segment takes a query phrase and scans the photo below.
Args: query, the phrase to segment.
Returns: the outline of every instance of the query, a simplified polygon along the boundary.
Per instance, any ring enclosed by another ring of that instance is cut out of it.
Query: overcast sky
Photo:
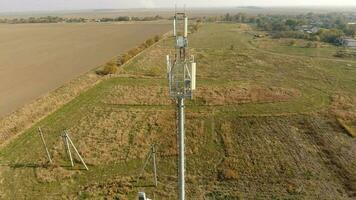
[[[356,0],[299,0],[295,1],[291,0],[0,0],[0,12],[26,11],[67,10],[90,9],[106,9],[113,8],[111,9],[124,8],[144,8],[167,7],[174,7],[175,3],[182,5],[186,4],[189,7],[215,7],[238,6],[340,6],[351,5],[356,6]]]

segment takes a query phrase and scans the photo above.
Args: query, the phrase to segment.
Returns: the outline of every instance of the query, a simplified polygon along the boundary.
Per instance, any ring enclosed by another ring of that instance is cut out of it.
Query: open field
[[[157,34],[163,34],[169,30],[169,26],[164,23],[114,24],[96,24],[37,24],[15,25],[0,25],[0,117],[1,117],[13,111],[17,108],[45,93],[58,87],[78,76],[104,63],[113,57],[132,48]]]
[[[199,31],[190,36],[190,45],[198,63],[198,85],[194,100],[186,103],[187,199],[354,199],[356,194],[356,142],[338,122],[336,118],[341,118],[351,127],[355,127],[356,73],[356,60],[341,60],[325,55],[307,56],[295,53],[292,48],[286,47],[283,52],[257,47],[271,45],[276,42],[269,38],[263,41],[254,40],[247,25],[231,24],[204,24]],[[125,65],[117,75],[98,84],[38,123],[0,150],[0,197],[6,199],[36,198],[49,199],[98,199],[104,197],[133,200],[138,191],[143,190],[156,199],[176,199],[176,163],[175,106],[168,98],[165,76],[165,55],[171,51],[173,39],[166,39]],[[73,139],[89,165],[90,171],[85,171],[77,161],[75,168],[71,168],[59,136],[63,129],[69,129]],[[151,169],[147,169],[142,179],[137,179],[149,148],[154,142],[157,146],[158,152],[159,186],[153,188]],[[38,125],[42,127],[55,163],[52,167],[47,165],[44,152],[36,129]]]

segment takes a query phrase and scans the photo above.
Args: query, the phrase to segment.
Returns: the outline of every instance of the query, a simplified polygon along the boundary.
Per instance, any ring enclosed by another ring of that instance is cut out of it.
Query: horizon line
[[[71,9],[52,9],[44,10],[46,9],[34,10],[26,10],[4,11],[0,11],[0,14],[27,13],[36,13],[57,12],[72,12],[85,11],[116,10],[153,10],[162,9],[173,10],[176,8],[172,7],[130,7],[126,8],[93,8]],[[186,8],[197,9],[210,9],[214,10],[221,9],[225,9],[252,8],[250,9],[257,8],[351,8],[356,7],[356,3],[355,5],[286,5],[264,6],[258,6],[254,5],[244,6],[218,6],[220,7],[212,6],[194,6],[188,7]]]

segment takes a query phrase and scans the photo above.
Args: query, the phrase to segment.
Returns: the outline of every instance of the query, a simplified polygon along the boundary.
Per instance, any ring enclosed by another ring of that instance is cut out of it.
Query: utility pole
[[[167,57],[167,76],[169,84],[169,89],[171,98],[176,102],[177,106],[177,140],[178,162],[177,166],[178,168],[178,200],[185,200],[185,145],[184,143],[185,137],[184,120],[185,122],[184,111],[184,102],[185,98],[192,99],[193,97],[193,92],[196,87],[196,64],[193,56],[189,56],[188,47],[188,18],[185,12],[182,13],[176,12],[174,17],[173,26],[173,32],[175,39],[175,54],[172,60],[168,54]]]
[[[47,157],[50,163],[52,164],[52,160],[48,149],[47,145],[45,141],[41,127],[38,127],[38,131],[39,133],[44,147],[47,155]]]
[[[154,178],[155,187],[156,187],[158,186],[157,173],[156,156],[156,149],[154,144],[152,147],[153,160],[153,164]]]
[[[69,135],[68,131],[66,130],[64,130],[62,136],[63,142],[71,162],[71,166],[74,167],[74,163],[72,155],[70,148],[70,144],[71,145],[78,157],[82,163],[86,170],[89,170],[84,160],[75,146]]]
[[[145,170],[145,169],[149,162],[152,156],[153,167],[154,179],[155,188],[156,186],[157,188],[158,184],[157,170],[156,157],[156,150],[155,145],[156,144],[152,145],[150,149],[147,157],[141,170],[139,177],[137,181],[138,183],[138,181],[142,176]]]

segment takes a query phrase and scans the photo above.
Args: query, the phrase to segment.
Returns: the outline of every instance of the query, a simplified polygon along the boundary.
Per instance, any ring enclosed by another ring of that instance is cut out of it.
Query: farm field
[[[169,26],[161,21],[160,23],[118,24],[34,24],[9,25],[0,24],[0,118],[34,99],[60,86],[78,76],[104,63],[114,56],[124,52],[138,45],[147,39],[157,34],[163,34],[169,30]]]
[[[203,24],[198,32],[190,36],[191,53],[196,56],[198,67],[197,89],[194,100],[186,102],[186,147],[187,199],[354,199],[356,195],[356,141],[337,120],[342,120],[351,130],[356,130],[356,60],[345,60],[315,53],[313,57],[295,53],[292,46],[280,52],[267,48],[256,48],[260,46],[275,46],[273,39],[267,38],[263,41],[256,40],[249,34],[251,27],[241,24]],[[152,199],[176,199],[176,161],[175,106],[168,96],[166,76],[165,55],[172,51],[173,38],[163,40],[126,64],[118,73],[85,92],[26,131],[0,150],[0,198],[8,199],[35,198],[50,199],[98,199],[103,198],[134,199],[138,191],[144,190]],[[77,159],[74,169],[70,165],[60,135],[64,129],[68,129],[74,142],[88,164],[90,170],[86,172]],[[150,164],[140,179],[139,177],[148,149],[156,143],[159,180],[157,189],[153,185]],[[55,165],[48,165],[37,129],[40,125],[43,130]],[[332,51],[331,47],[325,47],[327,52]]]

